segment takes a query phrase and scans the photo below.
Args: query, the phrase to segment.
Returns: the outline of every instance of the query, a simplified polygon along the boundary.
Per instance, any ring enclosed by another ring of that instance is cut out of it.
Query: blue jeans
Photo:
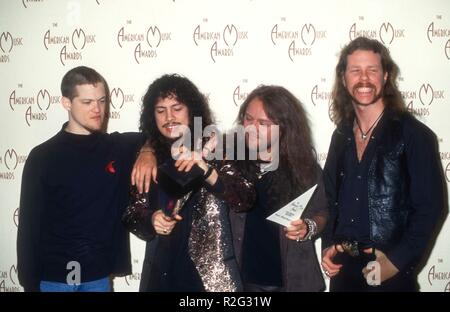
[[[77,285],[70,285],[65,283],[48,281],[40,281],[40,288],[41,292],[108,292],[112,291],[109,276],[104,278],[88,282],[84,282]]]

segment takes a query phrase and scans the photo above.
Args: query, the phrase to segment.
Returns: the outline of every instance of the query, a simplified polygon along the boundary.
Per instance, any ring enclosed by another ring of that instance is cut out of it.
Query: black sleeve
[[[157,192],[156,187],[152,187],[149,194],[140,194],[135,187],[131,187],[131,202],[126,209],[122,217],[122,222],[126,229],[143,240],[150,241],[156,236],[156,232],[152,224],[152,215],[156,210],[152,208],[156,206],[154,199]]]
[[[338,187],[337,183],[338,167],[338,137],[339,135],[338,130],[335,130],[332,136],[329,148],[325,165],[322,173],[325,193],[329,216],[324,230],[322,233],[322,249],[325,249],[333,244],[333,239],[334,229],[337,217],[337,204],[336,206],[337,199]]]
[[[442,177],[442,170],[439,157],[437,140],[433,132],[422,124],[420,130],[410,134],[408,139],[406,139],[406,156],[407,168],[410,179],[409,188],[411,213],[408,218],[406,230],[399,244],[392,249],[387,255],[391,262],[401,271],[409,271],[413,269],[424,253],[437,223],[444,204],[444,185]]]
[[[305,218],[321,217],[327,220],[329,217],[329,210],[327,200],[326,201],[325,189],[323,181],[323,176],[322,171],[319,165],[317,163],[317,176],[316,183],[317,181],[317,186],[305,210]]]
[[[46,204],[44,178],[43,172],[45,167],[43,161],[42,152],[33,149],[30,153],[24,167],[22,178],[19,213],[19,219],[17,239],[17,265],[19,282],[24,287],[25,291],[40,291],[39,285],[41,277],[39,256],[40,244],[41,218]]]
[[[135,132],[131,132],[121,133],[115,132],[111,135],[117,136],[117,137],[124,152],[126,153],[134,159],[137,153],[145,142],[146,142],[146,138],[144,134],[143,133]]]
[[[215,167],[218,174],[217,182],[212,186],[205,184],[206,189],[211,192],[219,198],[225,201],[231,210],[237,212],[245,212],[251,209],[256,199],[256,191],[253,183],[246,179],[233,163],[230,161],[223,161]]]

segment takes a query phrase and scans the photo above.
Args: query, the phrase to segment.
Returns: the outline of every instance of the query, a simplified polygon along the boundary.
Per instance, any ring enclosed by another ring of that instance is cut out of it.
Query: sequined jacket
[[[383,251],[398,269],[408,272],[413,270],[423,253],[443,205],[443,190],[440,163],[438,158],[437,141],[431,130],[408,113],[396,114],[392,112],[386,111],[379,124],[379,128],[372,138],[376,145],[376,150],[368,171],[368,184],[369,236],[375,247]],[[354,135],[349,125],[341,125],[334,132],[324,170],[325,183],[331,214],[329,226],[325,232],[325,247],[333,244],[333,235],[336,224],[339,220],[339,211],[346,208],[339,204],[339,190],[343,180],[346,176],[343,159],[345,154],[349,149],[349,135]]]
[[[181,205],[193,205],[188,244],[189,255],[197,270],[206,291],[215,291],[226,292],[242,290],[239,271],[235,260],[228,214],[229,210],[238,211],[246,211],[251,207],[255,199],[255,192],[252,184],[246,180],[230,162],[211,162],[218,172],[220,183],[220,189],[208,187],[206,184],[202,187],[192,192],[183,198]],[[132,194],[132,202],[127,208],[122,220],[127,229],[140,238],[147,241],[147,246],[141,278],[140,291],[159,290],[159,286],[154,284],[156,279],[152,277],[153,266],[159,256],[159,241],[161,237],[156,234],[151,222],[152,215],[158,208],[149,206],[148,195],[139,195],[135,190]]]

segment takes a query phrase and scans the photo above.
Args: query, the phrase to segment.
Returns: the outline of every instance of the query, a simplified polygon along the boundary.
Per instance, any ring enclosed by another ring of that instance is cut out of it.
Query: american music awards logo
[[[448,162],[445,168],[445,176],[448,183],[450,183],[450,162]]]
[[[358,22],[353,23],[350,27],[349,32],[349,39],[353,40],[358,37],[362,36],[367,38],[380,40],[383,44],[388,45],[392,44],[396,40],[400,38],[405,38],[406,34],[405,29],[400,28],[396,28],[389,22],[385,22],[381,23],[378,27],[371,28],[364,25],[365,16],[358,16]]]
[[[442,26],[442,15],[436,15],[436,21],[432,21],[428,26],[426,32],[428,41],[432,44],[442,48],[445,56],[450,61],[450,26]]]
[[[15,173],[18,165],[23,165],[27,159],[27,155],[20,154],[15,148],[9,148],[4,151],[0,151],[0,180],[15,180]]]
[[[440,151],[440,158],[443,166],[445,178],[446,178],[447,183],[450,183],[450,152],[442,151]],[[442,139],[441,139],[439,143],[441,143]],[[446,161],[446,166],[445,164]]]
[[[19,212],[19,208],[16,208],[13,213],[13,222],[15,225],[17,229],[18,226]]]
[[[23,112],[26,124],[30,127],[33,122],[40,122],[44,121],[48,119],[48,112],[52,105],[60,103],[61,97],[59,96],[52,96],[48,89],[41,89],[37,91],[35,95],[23,94],[23,85],[18,83],[18,89],[14,89],[9,96],[9,103],[10,109],[14,112]]]
[[[322,168],[325,164],[327,157],[328,153],[326,151],[324,152],[318,152],[317,155],[317,160],[322,166]]]
[[[172,40],[172,32],[165,32],[157,25],[153,25],[144,30],[135,31],[129,29],[132,29],[132,21],[128,19],[126,26],[122,26],[118,31],[117,36],[117,43],[120,48],[124,48],[130,45],[133,47],[133,53],[134,59],[137,64],[141,64],[144,60],[157,59],[160,46],[165,44],[165,42]]]
[[[205,18],[202,23],[195,26],[193,33],[193,42],[198,47],[206,46],[208,48],[209,56],[214,63],[221,58],[230,57],[234,56],[237,48],[242,40],[248,40],[248,31],[243,30],[234,24],[228,24],[221,27],[217,26],[211,27],[207,18]]]
[[[43,3],[45,1],[43,0],[22,0],[22,3],[25,8],[28,8],[28,5],[33,4],[39,3]]]
[[[0,270],[0,292],[21,292],[22,290],[19,283],[17,275],[17,269],[15,265],[12,265],[7,269]]]
[[[59,56],[60,63],[64,66],[69,62],[79,62],[83,61],[83,54],[88,48],[90,46],[96,43],[96,35],[88,32],[82,28],[76,28],[66,33],[62,33],[58,32],[58,24],[53,22],[53,27],[45,32],[43,36],[43,44],[46,50],[57,49]]]
[[[129,275],[124,276],[123,278],[125,282],[127,288],[134,288],[138,289],[141,279],[141,273],[139,272],[134,272],[134,270],[133,268],[133,272]],[[141,268],[143,266],[139,264],[140,262],[140,260],[136,258],[133,258],[132,261],[132,266],[137,268]]]
[[[406,104],[408,110],[413,114],[420,117],[423,117],[431,115],[431,109],[435,104],[439,104],[445,100],[445,95],[443,89],[438,89],[429,83],[424,81],[416,90],[411,89],[401,88],[401,94]],[[399,81],[403,81],[403,77],[399,77]]]
[[[326,78],[320,78],[320,81],[313,85],[310,92],[310,100],[314,107],[326,107],[327,111],[330,121],[332,121],[331,113],[331,103],[332,97],[331,86],[328,85],[327,80]]]
[[[286,21],[286,18],[282,17],[280,22],[274,25],[271,30],[271,40],[274,46],[281,46],[282,48],[287,50],[287,55],[293,63],[296,57],[302,57],[311,56],[313,53],[313,46],[319,41],[327,38],[327,31],[319,28],[318,26],[310,23],[306,23],[294,26],[289,25]]]
[[[432,286],[437,283],[441,285],[441,287],[442,291],[446,292],[450,292],[450,271],[446,271],[438,268],[437,266],[443,262],[443,260],[442,259],[438,259],[438,264],[436,265],[437,264],[432,265],[428,271],[427,277],[429,285]]]
[[[332,97],[331,87],[327,85],[327,81],[325,78],[321,78],[319,82],[314,85],[311,90],[310,96],[311,102],[314,106],[325,105],[329,105]]]
[[[23,41],[24,43],[23,37],[16,37],[12,35],[10,31],[5,31],[1,33],[0,34],[0,64],[3,63],[9,63],[11,59],[10,58],[11,54],[15,48],[19,46],[23,46]]]
[[[244,102],[251,91],[251,90],[248,86],[248,81],[247,79],[243,79],[241,83],[240,83],[234,88],[233,93],[233,103],[234,103],[236,107],[238,107]]]
[[[132,285],[137,283],[139,285],[141,278],[141,273],[139,272],[133,272],[133,273],[124,277],[126,285],[128,286],[132,286]]]
[[[128,104],[132,104],[135,102],[134,98],[134,94],[125,93],[121,87],[115,87],[111,89],[110,94],[110,109],[109,118],[112,119],[120,119],[121,117],[120,113],[123,107]]]

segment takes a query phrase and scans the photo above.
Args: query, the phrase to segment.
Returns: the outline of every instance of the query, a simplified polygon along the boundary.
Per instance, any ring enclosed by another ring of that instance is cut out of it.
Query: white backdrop
[[[24,163],[31,148],[54,135],[68,117],[60,105],[60,81],[65,72],[78,65],[91,66],[98,70],[110,84],[112,101],[109,131],[137,131],[141,100],[150,82],[164,73],[178,73],[188,76],[207,96],[222,128],[230,127],[246,95],[259,84],[278,84],[286,87],[302,100],[311,120],[316,147],[323,165],[334,126],[328,116],[329,99],[337,57],[341,47],[356,36],[361,35],[380,40],[387,46],[401,69],[399,84],[410,110],[436,133],[439,139],[442,163],[448,184],[450,176],[450,127],[448,123],[450,88],[450,2],[446,0],[335,0],[291,0],[231,0],[227,1],[205,0],[124,0],[2,0],[0,4],[0,223],[0,291],[21,291],[17,278],[15,249],[21,177]],[[423,291],[450,291],[450,225],[446,222],[428,261],[418,278]],[[143,257],[144,243],[132,237],[133,275],[115,280],[116,291],[135,291],[138,287]]]

